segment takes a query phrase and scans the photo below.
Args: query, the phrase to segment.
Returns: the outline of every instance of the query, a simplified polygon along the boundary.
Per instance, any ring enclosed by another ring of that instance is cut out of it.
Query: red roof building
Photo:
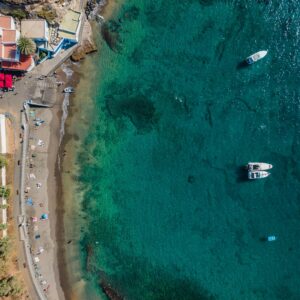
[[[16,71],[29,71],[35,66],[33,58],[30,55],[28,56],[21,54],[18,62],[13,62],[3,61],[1,64],[2,69]]]
[[[19,71],[28,71],[33,68],[34,64],[32,57],[30,56],[21,55],[18,49],[17,44],[17,40],[19,39],[20,35],[19,31],[15,29],[15,24],[13,18],[9,16],[0,16],[0,69]]]
[[[0,16],[0,28],[7,29],[13,29],[14,31],[15,27],[15,24],[13,18],[9,16]]]
[[[2,29],[2,43],[5,44],[9,44],[14,43],[12,44],[16,43],[17,39],[17,30],[14,30]]]

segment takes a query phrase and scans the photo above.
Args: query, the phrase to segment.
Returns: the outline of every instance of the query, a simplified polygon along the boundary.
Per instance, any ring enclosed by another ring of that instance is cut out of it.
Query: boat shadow
[[[247,60],[244,60],[238,63],[236,68],[237,70],[244,69],[250,66],[246,61]]]
[[[249,181],[248,177],[248,173],[246,167],[244,166],[239,166],[236,170],[236,174],[237,182],[244,182]]]

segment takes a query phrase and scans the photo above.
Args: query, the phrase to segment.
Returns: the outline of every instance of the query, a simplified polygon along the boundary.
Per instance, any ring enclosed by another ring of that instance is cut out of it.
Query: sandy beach
[[[62,141],[64,130],[64,123],[67,116],[68,104],[74,97],[62,93],[64,87],[68,85],[76,86],[79,82],[82,75],[79,71],[81,65],[68,62],[61,66],[55,62],[59,68],[53,75],[54,70],[50,60],[44,67],[40,66],[15,82],[15,92],[4,93],[1,103],[1,112],[6,114],[10,120],[7,124],[11,127],[8,136],[8,144],[14,148],[14,174],[11,174],[13,186],[12,196],[13,202],[13,211],[8,211],[8,217],[12,222],[8,232],[11,237],[17,236],[15,243],[18,260],[18,268],[31,299],[57,299],[74,298],[74,294],[70,293],[71,289],[68,278],[70,269],[66,267],[65,251],[69,241],[65,234],[64,228],[65,210],[62,194],[62,175],[61,164],[67,153],[65,147],[68,137]],[[49,105],[49,108],[28,107],[24,110],[23,104],[26,99],[31,99],[36,102]],[[116,0],[111,2],[105,7],[104,16],[108,19],[117,4]],[[86,21],[82,35],[83,39],[91,39],[92,33],[91,28]],[[38,78],[42,75],[50,74],[41,80]],[[75,263],[74,268],[78,270],[79,265]],[[64,85],[57,85],[62,81]],[[75,169],[75,166],[69,166]]]

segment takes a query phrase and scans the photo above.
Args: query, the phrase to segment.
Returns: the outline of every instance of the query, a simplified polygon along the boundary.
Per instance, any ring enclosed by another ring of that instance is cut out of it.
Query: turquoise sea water
[[[77,160],[81,167],[78,182],[85,191],[82,205],[87,225],[81,236],[82,262],[83,277],[89,282],[87,290],[93,290],[100,295],[99,281],[103,280],[128,299],[300,299],[300,167],[299,163],[300,121],[299,79],[300,61],[299,48],[300,12],[299,1],[243,1],[191,0],[173,1],[127,0],[107,26],[104,35],[108,43],[103,40],[99,41],[103,46],[94,59],[99,68],[99,77],[93,78],[95,89],[90,91],[94,106],[86,136]],[[271,177],[259,181],[247,181],[242,166],[249,161],[265,161],[274,164]],[[268,48],[269,54],[265,59],[248,68],[238,68],[239,62],[252,53]],[[262,243],[261,238],[270,234],[279,236],[275,243]]]

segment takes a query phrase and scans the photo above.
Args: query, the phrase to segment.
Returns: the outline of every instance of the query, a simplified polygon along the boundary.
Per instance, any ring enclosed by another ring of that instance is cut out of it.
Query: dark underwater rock
[[[125,298],[120,295],[119,295],[117,291],[113,289],[109,283],[104,280],[101,280],[100,285],[103,291],[108,298],[108,299],[113,300],[122,300]]]
[[[214,0],[199,0],[199,3],[204,6],[209,6],[213,4]]]
[[[101,28],[101,33],[104,40],[106,42],[110,49],[116,52],[120,51],[121,49],[121,45],[119,30],[120,32],[121,27],[119,23],[115,21],[110,21],[104,23]]]
[[[138,9],[135,5],[131,6],[125,10],[124,15],[123,14],[124,19],[131,21],[136,20],[139,15],[139,7]]]
[[[91,258],[93,255],[93,249],[91,245],[86,245],[86,269],[89,273],[91,270]]]
[[[189,175],[188,178],[188,183],[192,183],[191,184],[195,182],[195,177],[193,175]]]
[[[114,117],[120,117],[124,116],[128,117],[133,124],[139,132],[147,132],[151,130],[158,120],[153,102],[144,96],[140,94],[139,96],[135,96],[127,98],[120,100],[118,100],[112,97],[108,97],[106,100],[106,106],[110,114]]]

